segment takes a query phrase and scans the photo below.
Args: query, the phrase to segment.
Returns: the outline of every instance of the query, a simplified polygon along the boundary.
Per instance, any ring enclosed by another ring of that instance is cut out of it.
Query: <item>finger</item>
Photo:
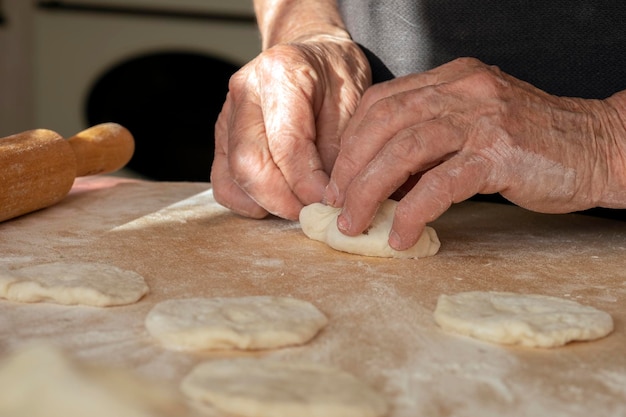
[[[290,188],[303,205],[321,201],[324,190],[328,182],[328,175],[325,170],[316,145],[317,140],[315,109],[319,104],[318,92],[313,77],[307,68],[299,70],[295,69],[288,73],[284,66],[272,66],[264,69],[266,77],[271,77],[274,90],[261,96],[261,105],[263,110],[267,140],[272,161],[279,170]]]
[[[337,86],[335,91],[328,91],[316,120],[317,138],[317,147],[325,172],[330,174],[337,158],[340,148],[340,135],[344,130],[358,102],[357,96],[361,94],[358,89],[347,87]]]
[[[325,198],[328,204],[338,207],[342,207],[345,196],[345,191],[352,180],[375,156],[394,135],[410,126],[441,117],[445,117],[449,108],[459,105],[452,103],[452,97],[441,91],[440,86],[429,86],[421,89],[402,92],[382,99],[372,105],[368,111],[366,116],[358,126],[352,128],[352,135],[345,137],[334,169],[331,175],[331,183]]]
[[[215,127],[215,153],[210,175],[214,198],[218,203],[243,216],[254,218],[263,218],[269,213],[261,207],[242,190],[232,178],[228,161],[228,125],[231,115],[232,102],[228,94],[224,104],[222,110],[218,116]]]
[[[389,239],[390,246],[397,250],[405,250],[417,243],[426,224],[438,218],[453,204],[467,199],[487,189],[491,170],[489,162],[481,157],[475,155],[470,157],[457,155],[423,174],[421,178],[410,192],[398,203]]]
[[[422,171],[446,159],[463,147],[464,138],[463,131],[455,127],[448,119],[444,118],[431,121],[403,130],[389,142],[385,146],[375,157],[360,174],[356,176],[347,189],[345,202],[341,213],[338,218],[338,227],[343,233],[353,236],[362,233],[369,225],[375,214],[379,204],[386,199],[408,179],[411,175]]]
[[[260,206],[241,189],[233,180],[229,173],[228,160],[226,154],[220,152],[216,152],[214,161],[211,171],[211,181],[213,189],[213,194],[216,201],[225,207],[245,217],[256,218],[260,219],[267,216],[268,212]]]
[[[294,220],[298,218],[299,212],[303,205],[293,192],[280,170],[274,162],[272,155],[268,147],[263,117],[260,107],[245,100],[237,109],[231,123],[230,138],[227,153],[230,176],[243,192],[258,205],[274,215],[284,218]]]

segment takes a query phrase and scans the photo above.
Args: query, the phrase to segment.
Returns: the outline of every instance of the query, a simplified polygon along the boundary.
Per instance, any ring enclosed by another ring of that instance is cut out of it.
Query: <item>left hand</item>
[[[232,76],[229,83],[229,92],[215,127],[215,158],[212,167],[211,180],[216,201],[241,215],[259,219],[271,213],[279,217],[296,220],[303,206],[321,200],[335,159],[339,150],[340,137],[363,92],[371,83],[370,67],[359,46],[347,36],[332,36],[321,34],[296,39],[270,47]]]
[[[415,184],[400,201],[396,211],[389,242],[397,250],[407,249],[417,241],[426,223],[436,219],[452,205],[479,193],[499,193],[517,205],[539,212],[560,213],[596,207],[626,207],[626,128],[611,100],[588,100],[553,96],[475,59],[463,58],[424,73],[411,75],[373,86],[367,91],[343,135],[341,147],[325,197],[327,204],[343,208],[337,226],[347,235],[358,235],[368,227],[380,203],[406,183]]]

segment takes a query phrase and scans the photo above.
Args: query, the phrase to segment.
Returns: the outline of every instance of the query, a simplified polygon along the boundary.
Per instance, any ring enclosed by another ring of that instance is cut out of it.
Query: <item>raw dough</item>
[[[11,270],[0,270],[0,297],[13,301],[30,303],[41,302],[49,302],[68,305],[74,305],[78,304],[103,307],[128,304],[136,302],[147,293],[149,289],[143,277],[132,271],[124,270],[111,265],[96,263],[48,263]]]
[[[76,361],[60,350],[48,345],[30,347],[15,353],[4,359],[0,365],[0,416],[21,417],[157,417],[188,416],[184,400],[174,387],[167,387],[144,380],[125,370],[92,365]]]
[[[440,242],[434,229],[430,227],[426,227],[418,242],[410,248],[404,251],[396,251],[389,246],[388,239],[397,202],[392,200],[386,200],[381,205],[370,227],[367,232],[358,236],[350,237],[343,234],[338,230],[336,223],[341,209],[332,207],[319,203],[315,203],[304,207],[300,212],[299,219],[303,231],[309,238],[323,242],[337,250],[350,253],[368,256],[402,258],[422,258],[436,254],[440,246]]]
[[[250,296],[238,298],[199,298],[167,300],[156,305],[148,314],[145,321],[147,330],[167,348],[179,350],[243,349],[267,349],[302,344],[313,338],[327,323],[327,318],[313,305],[305,301],[284,297],[260,296]]]
[[[585,306],[570,300],[541,295],[528,295],[505,292],[484,292],[476,291],[455,294],[451,296],[440,295],[434,314],[434,319],[443,329],[487,341],[504,344],[515,344],[530,347],[554,347],[561,346],[571,341],[582,341],[598,339],[607,335],[613,330],[613,320],[609,314],[589,306]]]
[[[375,391],[352,375],[337,369],[316,364],[297,362],[293,363],[250,358],[239,358],[231,360],[223,360],[204,362],[194,368],[182,381],[181,390],[199,409],[208,405],[229,415],[244,417],[376,417],[385,415],[388,407],[384,399]]]

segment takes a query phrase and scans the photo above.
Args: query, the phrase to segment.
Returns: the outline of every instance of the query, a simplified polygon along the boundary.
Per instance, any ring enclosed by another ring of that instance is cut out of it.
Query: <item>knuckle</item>
[[[482,66],[484,67],[477,68],[468,78],[467,82],[471,85],[477,87],[477,91],[482,92],[483,95],[496,98],[502,97],[506,88],[510,85],[505,79],[500,71],[497,67],[490,67]]]
[[[254,59],[246,64],[232,75],[229,80],[228,86],[230,91],[239,94],[244,94],[252,85],[259,89],[263,84],[263,80],[272,80],[271,85],[275,86],[279,85],[286,80],[296,79],[300,81],[313,78],[313,74],[312,67],[295,46],[289,45],[279,45],[264,51]]]
[[[292,60],[292,56],[294,52],[294,47],[290,45],[277,45],[277,46],[267,49],[260,54],[256,59],[257,65],[261,68],[267,69],[271,69],[277,66],[285,67]]]
[[[455,202],[455,198],[451,189],[451,178],[439,170],[433,170],[425,173],[422,177],[421,181],[425,191],[424,195],[427,195],[429,199],[429,206],[435,209],[435,212],[443,212]]]
[[[338,158],[339,164],[336,164],[338,170],[335,172],[341,177],[340,173],[345,173],[346,176],[351,173],[355,174],[359,172],[361,168],[360,164],[356,158],[357,157],[354,153],[350,152],[340,152],[341,159]],[[337,178],[340,182],[346,178]]]
[[[421,181],[427,187],[429,191],[439,193],[437,194],[446,193],[450,183],[450,177],[445,171],[441,170],[430,170],[423,174]]]
[[[315,71],[311,60],[295,46],[291,45],[281,45],[281,46],[268,49],[259,57],[255,68],[262,78],[276,80],[280,83],[291,80],[297,80],[298,84],[308,83],[307,85],[312,84],[316,79]]]
[[[394,109],[397,109],[396,100],[392,97],[380,100],[373,104],[368,110],[364,119],[363,125],[369,132],[370,129],[385,130],[384,127],[389,125],[389,123],[396,113]]]
[[[391,133],[394,131],[396,122],[402,113],[403,104],[400,97],[396,96],[390,96],[375,102],[369,107],[359,129],[362,132],[368,135],[376,135],[391,136]]]
[[[392,143],[392,145],[389,150],[393,159],[402,163],[402,161],[409,162],[415,159],[425,147],[424,139],[419,130],[419,129],[413,126],[405,129],[400,132]]]
[[[358,105],[370,108],[376,103],[383,97],[383,89],[381,84],[374,84],[367,89],[363,94],[360,100],[360,104]]]
[[[228,83],[229,96],[238,96],[241,92],[245,91],[250,83],[250,72],[248,67],[244,66],[243,68],[237,71],[230,76]]]
[[[481,65],[482,65],[481,61],[476,58],[472,57],[461,57],[454,59],[453,63],[457,65],[459,65],[463,67],[477,67]]]
[[[481,89],[485,89],[490,91],[495,85],[495,81],[492,74],[490,70],[481,67],[474,70],[467,78],[467,82],[471,85],[480,87]]]
[[[373,117],[377,119],[385,120],[396,115],[399,110],[401,109],[402,105],[400,97],[396,95],[393,95],[380,100],[379,100],[371,106],[370,110],[368,113],[368,117]]]

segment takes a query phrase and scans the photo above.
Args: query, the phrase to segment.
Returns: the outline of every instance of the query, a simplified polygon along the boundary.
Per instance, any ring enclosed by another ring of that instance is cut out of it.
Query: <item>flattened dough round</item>
[[[46,345],[25,348],[12,354],[0,361],[0,416],[25,417],[50,417],[54,416],[73,417],[149,417],[188,416],[184,400],[174,387],[164,386],[139,377],[125,369],[111,368],[79,361],[57,348]]]
[[[487,292],[476,291],[450,295],[440,295],[434,314],[435,321],[445,330],[496,343],[548,348],[561,346],[571,341],[585,341],[597,339],[608,335],[613,329],[613,320],[609,314],[589,306],[582,305],[574,301],[542,295],[528,295],[505,292]]]
[[[26,303],[47,302],[68,305],[84,305],[104,307],[128,304],[136,302],[147,293],[149,289],[143,277],[135,272],[121,269],[111,265],[96,263],[59,263],[42,264],[11,270],[0,270],[0,297],[13,301]]]
[[[301,210],[299,218],[302,229],[307,237],[323,242],[337,250],[354,254],[377,257],[408,258],[421,258],[431,256],[437,253],[440,246],[440,242],[434,228],[426,227],[417,243],[409,249],[402,251],[397,251],[389,246],[388,241],[397,202],[392,200],[386,200],[381,205],[367,233],[352,237],[344,235],[337,227],[337,218],[341,210],[320,203],[316,203],[306,206]]]
[[[386,401],[374,390],[353,376],[341,370],[316,364],[297,362],[293,363],[249,358],[240,358],[231,360],[210,361],[199,364],[181,381],[181,392],[199,407],[208,406],[230,415],[245,417],[378,417],[386,414],[388,407]]]
[[[310,303],[305,301],[286,297],[260,296],[235,298],[197,298],[168,300],[157,304],[148,314],[145,321],[147,331],[169,349],[184,350],[240,349],[245,350],[268,349],[306,343],[316,335],[327,323],[327,317]]]

